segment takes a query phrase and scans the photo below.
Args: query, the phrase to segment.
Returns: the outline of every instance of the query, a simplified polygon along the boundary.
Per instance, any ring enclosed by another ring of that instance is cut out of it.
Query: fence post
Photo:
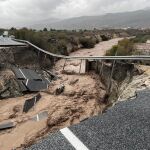
[[[44,61],[45,61],[47,57],[47,54],[45,54],[43,62]]]
[[[66,58],[63,66],[63,71],[64,71],[66,64],[67,60]]]
[[[96,73],[98,73],[98,60],[96,60]]]
[[[82,58],[81,60],[79,72],[80,75],[81,72],[82,62]]]
[[[101,59],[101,64],[100,73],[99,71],[100,76],[101,76],[103,72],[103,68],[104,64],[102,60]]]

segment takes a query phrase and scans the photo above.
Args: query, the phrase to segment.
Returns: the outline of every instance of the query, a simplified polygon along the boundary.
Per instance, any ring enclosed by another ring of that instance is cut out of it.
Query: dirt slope
[[[120,94],[121,92],[119,99],[117,100],[122,101],[127,100],[127,99],[136,97],[136,91],[146,89],[150,89],[150,66],[145,66],[141,65],[136,67],[139,68],[142,72],[142,74],[140,75],[134,76],[132,81],[128,84],[127,83],[123,83],[123,85],[121,89],[120,90]]]

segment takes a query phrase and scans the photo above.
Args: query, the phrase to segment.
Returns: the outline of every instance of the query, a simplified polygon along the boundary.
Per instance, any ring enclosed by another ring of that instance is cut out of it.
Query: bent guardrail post
[[[100,76],[101,76],[103,72],[103,69],[104,63],[101,59],[101,63],[100,74],[99,72]]]

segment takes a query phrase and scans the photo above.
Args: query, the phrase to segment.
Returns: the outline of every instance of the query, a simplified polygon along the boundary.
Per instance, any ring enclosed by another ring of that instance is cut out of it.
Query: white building
[[[148,41],[145,43],[150,44],[150,40],[146,40]]]

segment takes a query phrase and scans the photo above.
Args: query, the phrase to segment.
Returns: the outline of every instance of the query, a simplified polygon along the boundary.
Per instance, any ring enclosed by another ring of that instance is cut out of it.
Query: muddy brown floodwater
[[[5,131],[0,131],[0,149],[5,150],[9,150],[31,144],[50,132],[53,132],[65,127],[75,124],[90,117],[97,115],[102,112],[105,107],[105,105],[99,103],[98,100],[103,97],[105,93],[105,88],[103,84],[98,81],[96,75],[85,74],[85,67],[84,62],[82,62],[81,75],[79,75],[80,61],[68,61],[62,74],[62,70],[63,66],[65,60],[59,60],[54,67],[54,71],[59,75],[59,79],[53,82],[47,91],[43,92],[40,92],[42,96],[41,100],[36,104],[36,106],[27,113],[22,113],[23,106],[26,99],[31,98],[34,94],[22,96],[22,97],[6,99],[7,100],[0,101],[0,121],[2,121],[10,119],[16,123],[16,127]],[[73,53],[71,55],[78,56],[76,55],[83,56],[93,56],[104,55],[107,50],[111,48],[112,46],[117,44],[120,39],[113,39],[109,41],[99,43],[92,49],[83,49]],[[48,118],[37,122],[31,120],[32,117],[39,113],[44,111],[48,111]],[[60,87],[60,83],[65,85],[65,89],[63,93],[57,96],[55,93],[56,88]],[[14,108],[18,108],[18,111],[16,113]],[[100,95],[100,97],[97,96]]]

